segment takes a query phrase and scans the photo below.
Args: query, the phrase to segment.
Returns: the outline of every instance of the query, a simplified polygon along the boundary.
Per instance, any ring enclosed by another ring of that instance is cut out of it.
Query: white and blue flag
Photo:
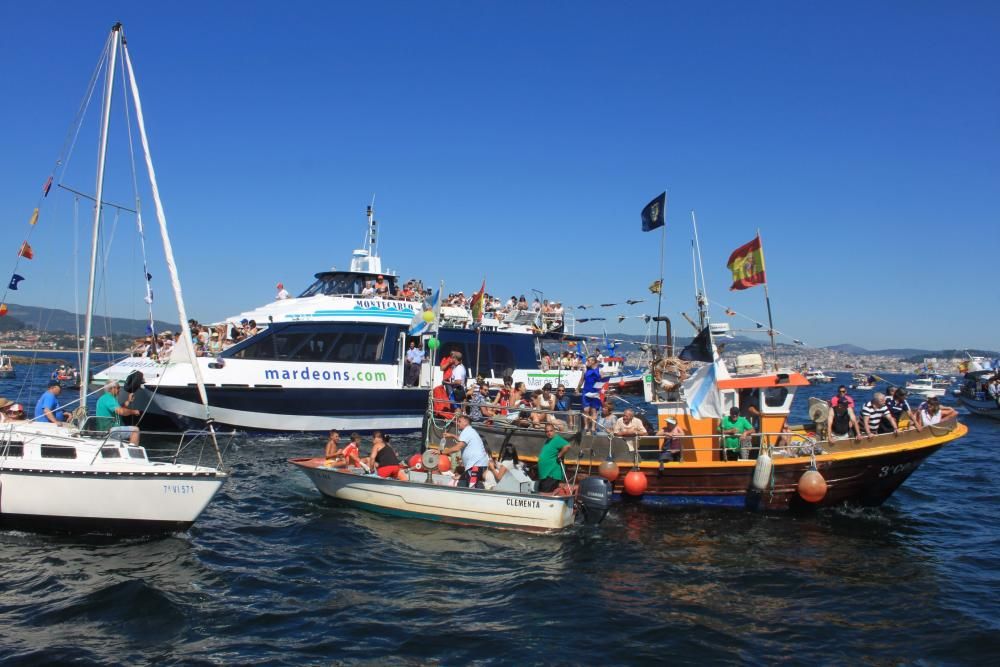
[[[436,332],[440,309],[441,294],[443,289],[443,286],[433,293],[429,302],[425,300],[422,307],[416,311],[414,317],[411,321],[409,329],[407,333],[408,336],[418,336],[430,333]],[[434,318],[432,322],[428,323],[423,318],[423,313],[428,310],[434,312]]]

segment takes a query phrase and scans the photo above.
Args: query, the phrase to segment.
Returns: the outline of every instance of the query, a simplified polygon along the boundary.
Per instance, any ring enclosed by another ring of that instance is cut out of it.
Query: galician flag
[[[744,289],[766,283],[764,258],[759,234],[755,239],[736,249],[731,255],[727,264],[733,275],[733,282],[730,288],[731,291]]]

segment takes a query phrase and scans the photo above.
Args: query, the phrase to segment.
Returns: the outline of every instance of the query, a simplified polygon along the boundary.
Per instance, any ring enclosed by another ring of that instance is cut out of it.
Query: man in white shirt
[[[279,282],[276,286],[277,291],[276,299],[279,300],[289,299],[290,295],[288,291],[284,288],[283,283]]]
[[[501,479],[506,469],[496,465],[487,452],[481,437],[471,426],[471,421],[468,415],[462,414],[457,417],[457,425],[460,430],[458,434],[446,432],[443,437],[456,441],[456,443],[442,449],[441,452],[444,456],[461,450],[462,464],[465,470],[459,482],[458,487],[484,488],[482,479],[486,469],[492,470],[496,479]]]
[[[623,416],[616,421],[614,428],[614,435],[621,437],[626,437],[647,435],[647,432],[642,422],[635,418],[633,409],[629,408],[624,411]]]

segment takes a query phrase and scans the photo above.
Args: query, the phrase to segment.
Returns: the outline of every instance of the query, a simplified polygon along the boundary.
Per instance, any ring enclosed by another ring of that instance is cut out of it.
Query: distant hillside
[[[77,330],[77,316],[67,311],[63,310],[13,304],[8,304],[8,316],[1,319],[6,320],[14,319],[22,322],[24,327],[52,333],[62,332],[75,334]],[[108,333],[138,337],[146,334],[146,321],[124,318],[95,316],[93,327],[95,335],[101,336]],[[179,331],[179,324],[156,320],[155,325],[157,331]],[[82,332],[83,322],[81,316],[79,323]]]

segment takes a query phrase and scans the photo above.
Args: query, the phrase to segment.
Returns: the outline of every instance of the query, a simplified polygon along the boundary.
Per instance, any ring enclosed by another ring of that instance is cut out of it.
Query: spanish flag
[[[483,318],[485,287],[485,281],[484,279],[480,290],[473,296],[471,304],[471,311],[474,322],[481,322]]]
[[[733,283],[730,287],[730,291],[746,289],[750,287],[766,283],[764,258],[759,234],[755,239],[732,252],[727,264],[733,275]]]

